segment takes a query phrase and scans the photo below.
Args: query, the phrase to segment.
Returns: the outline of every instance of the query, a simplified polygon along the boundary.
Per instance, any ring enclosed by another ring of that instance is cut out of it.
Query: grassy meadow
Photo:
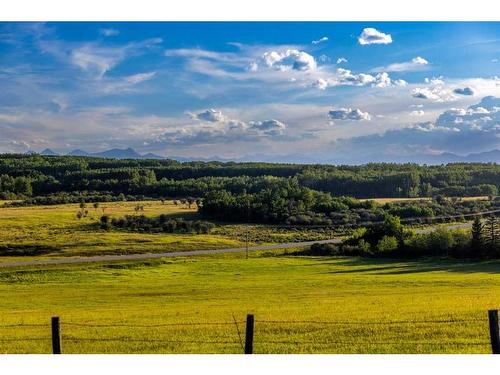
[[[241,353],[245,327],[244,320],[247,313],[255,313],[255,353],[489,353],[487,309],[500,307],[500,261],[470,263],[435,258],[413,262],[352,258],[294,256],[282,251],[252,253],[250,259],[244,259],[244,254],[230,254],[134,262],[0,269],[0,353],[50,353],[50,317],[56,315],[61,316],[63,349],[64,353]],[[102,213],[114,217],[135,214],[154,216],[162,214],[196,220],[196,209],[169,201],[101,203],[97,209],[87,204],[88,217],[77,219],[78,204],[20,207],[0,206],[0,243],[47,248],[48,252],[36,255],[0,257],[0,262],[56,257],[157,252],[244,246],[248,234],[250,244],[322,239],[335,235],[330,230],[318,228],[300,230],[261,225],[218,225],[209,235],[128,232],[124,230],[103,231],[96,225]],[[144,206],[144,211],[135,212],[136,205]]]
[[[91,205],[87,204],[88,216],[78,219],[76,215],[79,209],[79,204],[17,207],[0,207],[0,236],[2,244],[30,245],[34,245],[48,249],[47,253],[41,255],[50,257],[71,256],[83,256],[94,255],[176,251],[241,246],[241,242],[232,238],[215,235],[163,234],[138,233],[122,231],[104,231],[99,229],[97,223],[103,213],[112,217],[120,217],[125,215],[142,214],[149,216],[155,216],[165,214],[175,217],[196,218],[196,208],[189,209],[186,205],[174,205],[172,201],[145,201],[141,202],[125,202],[103,203],[96,209]],[[12,261],[21,257],[0,257],[0,261]],[[138,212],[134,211],[137,205],[143,206],[144,210]],[[31,258],[23,255],[22,259],[27,260]]]
[[[113,217],[121,217],[125,215],[138,215],[155,216],[166,214],[175,217],[183,217],[187,220],[199,218],[195,206],[191,208],[181,204],[176,205],[171,201],[153,201],[100,203],[97,209],[90,204],[85,208],[88,212],[88,216],[78,219],[76,214],[80,209],[78,204],[16,207],[2,207],[0,202],[0,245],[33,246],[43,249],[43,253],[29,255],[0,257],[0,262],[35,259],[43,257],[85,256],[98,255],[144,253],[225,248],[245,246],[247,235],[250,244],[290,242],[330,238],[333,234],[330,229],[290,229],[259,225],[219,225],[208,234],[150,233],[142,233],[123,230],[101,230],[97,223],[103,214]],[[145,207],[140,211],[134,211],[137,205]]]
[[[487,309],[500,307],[500,261],[470,263],[433,259],[412,262],[351,258],[320,258],[273,254],[252,254],[251,259],[244,259],[242,253],[144,262],[47,267],[42,269],[4,269],[0,273],[0,353],[50,353],[50,316],[61,316],[63,351],[67,353],[242,353],[238,331],[244,339],[244,320],[247,313],[255,313],[255,353],[489,353]]]

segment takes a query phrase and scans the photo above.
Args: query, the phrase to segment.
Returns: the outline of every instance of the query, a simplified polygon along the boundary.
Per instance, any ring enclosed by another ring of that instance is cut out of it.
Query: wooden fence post
[[[488,313],[489,323],[490,335],[492,351],[493,354],[500,354],[500,338],[499,327],[498,314],[498,310],[489,310]]]
[[[248,314],[247,317],[246,324],[245,345],[245,354],[253,354],[253,349],[254,327],[254,315],[252,314]]]
[[[53,354],[62,354],[61,347],[60,323],[59,317],[52,317],[51,321],[52,333],[52,344]]]

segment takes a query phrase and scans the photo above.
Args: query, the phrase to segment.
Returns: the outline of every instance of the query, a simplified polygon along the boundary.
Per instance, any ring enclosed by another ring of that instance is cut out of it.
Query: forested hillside
[[[192,196],[201,197],[212,190],[226,190],[234,195],[246,192],[257,192],[288,180],[294,180],[302,187],[329,193],[333,196],[350,196],[358,198],[396,197],[410,197],[495,195],[500,187],[500,166],[496,164],[451,164],[440,166],[421,166],[414,164],[369,164],[361,166],[307,165],[291,164],[199,162],[189,162],[183,163],[172,160],[126,160],[83,157],[57,157],[34,155],[0,155],[0,194],[3,198],[34,197],[60,193],[106,195],[142,195],[148,197],[181,197]]]

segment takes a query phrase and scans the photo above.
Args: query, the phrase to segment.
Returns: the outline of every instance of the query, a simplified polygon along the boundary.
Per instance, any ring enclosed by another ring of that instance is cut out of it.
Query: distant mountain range
[[[105,158],[128,159],[166,159],[165,157],[151,153],[143,154],[138,153],[133,148],[121,149],[116,148],[104,151],[92,153],[79,149],[73,150],[65,155],[71,156],[75,156],[98,157]],[[62,155],[57,153],[52,150],[48,148],[44,150],[39,154],[46,156],[57,156]]]
[[[441,164],[466,162],[495,163],[500,163],[500,150],[497,149],[485,152],[477,153],[472,153],[466,156],[462,156],[452,153],[444,153],[431,155],[427,154],[420,154],[404,156],[395,156],[375,155],[358,159],[358,160],[335,158],[328,159],[306,155],[259,155],[245,156],[240,158],[234,159],[221,158],[216,156],[207,158],[194,158],[175,156],[166,157],[151,153],[141,154],[131,148],[121,149],[115,148],[105,151],[92,153],[79,149],[74,150],[66,154],[69,156],[80,156],[125,159],[170,159],[183,162],[192,161],[216,161],[227,162],[231,161],[240,162],[271,162],[313,164],[364,164],[372,162],[383,162],[406,163],[428,164],[432,165]],[[61,155],[48,148],[39,153],[45,156],[57,156]]]

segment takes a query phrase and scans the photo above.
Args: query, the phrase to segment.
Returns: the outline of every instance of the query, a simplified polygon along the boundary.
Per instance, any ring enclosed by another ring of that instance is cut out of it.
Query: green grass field
[[[87,204],[88,216],[78,220],[76,214],[79,210],[79,204],[54,205],[50,206],[5,207],[0,206],[0,245],[14,245],[19,247],[35,245],[48,250],[42,254],[0,257],[0,262],[56,257],[146,253],[240,247],[245,246],[247,235],[250,244],[292,242],[330,238],[334,234],[328,229],[288,229],[269,227],[262,225],[219,225],[208,235],[194,234],[139,233],[122,230],[105,231],[98,228],[98,220],[104,214],[114,217],[137,214],[151,216],[163,214],[190,219],[199,219],[195,208],[189,208],[184,205],[174,205],[172,201],[145,201],[141,202],[125,202],[103,203],[96,209]],[[138,205],[144,206],[144,211],[135,212],[134,208]]]
[[[50,353],[50,317],[56,315],[61,316],[63,349],[67,353],[242,353],[234,318],[243,337],[245,314],[255,313],[255,353],[489,353],[487,309],[500,307],[500,262],[463,263],[437,259],[415,262],[399,262],[351,258],[320,258],[277,255],[255,255],[246,261],[239,253],[232,255],[174,259],[141,263],[54,267],[42,269],[4,270],[0,272],[0,353]]]
[[[275,253],[252,253],[250,260],[242,254],[232,254],[136,262],[0,269],[0,353],[50,353],[50,317],[56,315],[61,316],[63,349],[67,353],[242,353],[240,337],[244,337],[246,313],[255,313],[255,353],[489,353],[487,309],[500,307],[500,261],[472,263],[435,259],[411,262],[351,258],[305,257]],[[53,257],[158,252],[243,246],[248,232],[250,243],[290,242],[331,237],[335,233],[322,229],[297,230],[254,225],[220,225],[209,235],[183,234],[153,234],[99,229],[96,224],[102,213],[116,217],[134,213],[136,204],[144,205],[144,215],[168,214],[176,217],[197,218],[195,210],[170,202],[146,201],[136,202],[102,203],[100,208],[88,207],[88,217],[77,219],[78,205],[19,207],[0,207],[0,245],[34,245],[49,248],[49,252],[41,255],[0,257],[0,262]]]
[[[99,230],[96,224],[103,213],[113,217],[136,214],[134,209],[138,204],[144,206],[144,210],[138,213],[150,216],[165,214],[188,219],[196,216],[196,209],[174,204],[170,201],[163,204],[159,201],[102,203],[97,210],[88,204],[88,216],[81,219],[75,217],[80,205],[74,204],[47,206],[21,207],[0,207],[0,244],[35,245],[47,247],[50,251],[42,256],[48,257],[77,256],[175,251],[243,246],[241,242],[232,238],[217,235],[163,234],[133,233],[122,231],[108,231]],[[0,257],[0,261],[11,261],[20,259],[20,257]],[[26,261],[30,257],[21,257]]]

